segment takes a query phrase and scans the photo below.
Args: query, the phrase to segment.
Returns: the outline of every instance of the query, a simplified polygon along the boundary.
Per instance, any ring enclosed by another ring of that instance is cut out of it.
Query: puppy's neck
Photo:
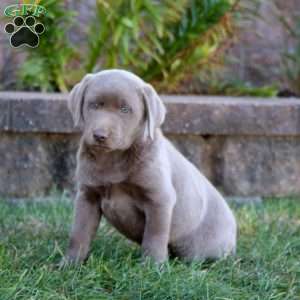
[[[77,160],[77,164],[76,177],[82,184],[96,187],[104,185],[125,182],[133,171],[138,169],[144,162],[147,156],[147,152],[151,149],[151,144],[154,142],[150,140],[145,141],[138,139],[126,150],[117,150],[108,152],[102,151],[94,151],[89,146],[82,142],[79,149]]]

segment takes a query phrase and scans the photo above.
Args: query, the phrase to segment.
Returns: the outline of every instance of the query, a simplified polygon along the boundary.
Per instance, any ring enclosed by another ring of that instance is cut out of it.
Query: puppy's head
[[[155,130],[163,123],[166,111],[164,106],[161,100],[152,86],[146,83],[140,78],[129,72],[121,70],[107,70],[94,74],[87,74],[73,89],[70,94],[69,107],[73,117],[75,125],[83,128],[83,138],[86,144],[93,148],[105,151],[120,150],[125,150],[129,148],[137,138],[153,139]]]

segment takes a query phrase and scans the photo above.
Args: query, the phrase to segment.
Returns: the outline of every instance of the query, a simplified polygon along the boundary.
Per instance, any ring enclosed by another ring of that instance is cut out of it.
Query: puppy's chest
[[[138,160],[130,159],[127,157],[123,158],[115,157],[106,157],[98,160],[94,160],[86,159],[80,160],[77,166],[76,173],[76,178],[78,182],[84,185],[94,187],[105,186],[113,184],[118,184],[126,182],[129,183],[138,181],[136,180],[144,171],[143,164]]]
[[[108,167],[104,167],[100,164],[96,165],[85,164],[84,166],[81,166],[77,169],[76,176],[80,183],[89,186],[95,187],[104,186],[108,186],[113,184],[117,184],[125,181],[128,177],[128,169],[121,166],[116,166],[112,165]]]
[[[143,204],[146,200],[147,199],[143,190],[143,189],[137,186],[131,184],[127,182],[123,182],[125,183],[106,185],[108,186],[103,186],[98,188],[101,193],[101,201],[104,206],[110,205],[108,206],[110,206],[117,202],[125,203],[129,201],[130,203],[135,204],[136,207],[142,208]]]

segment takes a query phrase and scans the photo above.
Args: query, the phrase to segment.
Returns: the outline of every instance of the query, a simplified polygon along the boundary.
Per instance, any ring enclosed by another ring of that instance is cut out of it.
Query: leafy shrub
[[[251,84],[242,82],[231,82],[233,83],[228,83],[224,85],[222,90],[222,94],[228,96],[232,96],[243,97],[241,96],[258,97],[269,98],[276,97],[278,94],[278,87],[275,85],[266,86],[258,87],[253,87]]]
[[[53,90],[66,91],[87,72],[94,72],[108,68],[123,68],[131,70],[153,84],[158,90],[171,91],[176,89],[182,81],[188,79],[204,65],[213,61],[213,57],[223,51],[228,37],[232,33],[231,20],[231,13],[236,1],[232,0],[167,0],[163,1],[147,0],[113,0],[97,0],[94,15],[86,31],[88,41],[84,50],[78,50],[78,46],[68,40],[68,31],[74,20],[74,12],[66,13],[62,3],[57,1],[50,0],[42,2],[50,14],[43,20],[46,25],[46,31],[37,49],[29,50],[27,59],[20,70],[20,77],[24,87],[29,88],[39,88],[43,90]]]
[[[74,13],[66,10],[62,2],[54,0],[48,0],[41,3],[47,10],[47,16],[40,16],[39,21],[43,23],[45,27],[45,31],[40,38],[40,42],[38,47],[33,49],[26,47],[27,52],[27,57],[19,72],[20,82],[20,87],[28,89],[39,89],[43,91],[52,91],[57,90],[65,92],[69,89],[68,82],[69,72],[67,70],[72,59],[76,54],[76,48],[71,43],[68,38],[68,31],[73,23]]]

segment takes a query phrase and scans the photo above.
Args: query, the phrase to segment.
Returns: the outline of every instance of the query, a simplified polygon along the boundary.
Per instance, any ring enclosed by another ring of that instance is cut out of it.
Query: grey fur
[[[165,117],[166,111],[162,102],[152,86],[130,72],[115,69],[87,75],[71,92],[69,107],[74,119],[75,124],[82,127],[83,133],[77,157],[76,179],[78,186],[74,222],[71,234],[70,243],[64,262],[81,262],[87,257],[90,244],[95,234],[102,216],[128,238],[141,244],[144,255],[152,257],[157,263],[168,259],[168,248],[176,255],[187,260],[213,258],[219,258],[235,252],[236,244],[236,222],[231,210],[221,195],[212,185],[164,136],[160,129]]]

